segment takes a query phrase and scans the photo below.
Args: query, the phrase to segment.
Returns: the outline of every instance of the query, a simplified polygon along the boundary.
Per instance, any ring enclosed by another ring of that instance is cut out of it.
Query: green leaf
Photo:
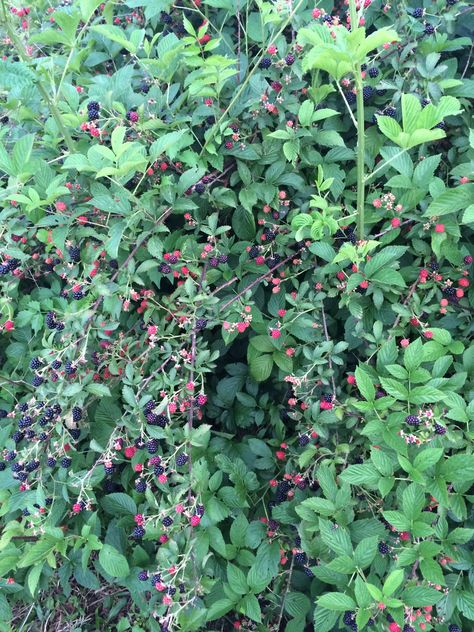
[[[402,594],[401,597],[406,605],[414,607],[422,607],[436,604],[444,597],[444,593],[433,588],[422,586],[411,586],[413,587],[406,588]]]
[[[409,373],[419,367],[423,360],[423,356],[422,349],[423,345],[421,339],[422,338],[418,338],[410,344],[405,350],[404,355],[404,364]]]
[[[368,401],[372,402],[375,398],[375,388],[369,375],[362,367],[363,366],[358,366],[355,370],[355,376],[358,389],[362,396]]]
[[[256,231],[255,220],[253,214],[244,208],[240,206],[233,212],[232,219],[232,226],[234,231],[239,238],[243,240],[251,240],[255,237]]]
[[[398,569],[391,572],[387,577],[384,583],[383,588],[383,593],[387,596],[391,596],[401,585],[404,579],[404,572],[402,569]]]
[[[329,610],[338,611],[353,610],[356,608],[356,604],[353,599],[349,596],[343,593],[339,592],[332,592],[324,595],[318,598],[317,602],[318,606]]]
[[[330,549],[339,555],[346,555],[351,556],[353,552],[352,545],[349,533],[345,527],[334,525],[330,522],[321,518],[319,520],[319,524],[322,540]]]
[[[272,371],[273,363],[273,357],[269,354],[263,354],[252,359],[250,363],[250,373],[255,380],[255,381],[260,382],[267,380],[270,376]]]
[[[452,189],[448,189],[433,200],[423,215],[425,217],[440,216],[456,212],[465,209],[471,204],[474,197],[474,183],[469,183]]]
[[[305,100],[300,106],[298,113],[298,117],[299,121],[302,126],[309,126],[312,121],[312,117],[314,113],[314,104],[309,100]]]
[[[436,584],[445,585],[446,583],[443,576],[442,567],[435,560],[431,559],[422,559],[420,562],[420,569],[424,579],[428,581]]]
[[[58,543],[57,539],[46,535],[27,550],[25,554],[20,559],[17,565],[20,568],[26,568],[32,566],[38,562],[45,559],[54,549]]]
[[[358,544],[354,552],[354,559],[356,564],[359,568],[363,569],[369,566],[372,562],[377,552],[378,543],[379,539],[378,536],[370,536],[372,537],[365,538]]]
[[[400,140],[403,134],[402,129],[398,122],[392,118],[387,116],[377,115],[377,123],[382,133],[388,138],[397,144],[401,144]]]
[[[284,603],[284,607],[286,611],[290,616],[297,617],[305,617],[309,611],[311,606],[311,603],[308,597],[304,594],[300,592],[290,592],[285,596]]]
[[[403,491],[402,498],[402,505],[404,514],[409,520],[413,520],[418,517],[425,505],[425,495],[422,488],[414,482]]]
[[[331,632],[338,618],[337,612],[321,607],[319,605],[315,608],[314,615],[314,629],[320,632]]]
[[[381,377],[380,379],[382,387],[388,394],[395,398],[403,401],[407,401],[409,396],[408,391],[405,386],[401,384],[396,380],[389,378],[385,378]]]
[[[403,513],[396,511],[386,511],[382,513],[386,520],[399,531],[407,531],[410,527],[410,521]]]
[[[124,30],[114,25],[107,25],[94,25],[90,27],[90,30],[97,33],[102,36],[106,38],[116,42],[131,53],[136,53],[136,46],[129,42],[127,38],[125,37]]]
[[[377,485],[380,475],[377,469],[372,464],[357,464],[355,465],[351,465],[341,472],[340,479],[345,482],[355,485],[360,485],[367,484],[371,486]]]
[[[409,401],[414,404],[432,403],[436,402],[441,401],[446,397],[446,394],[438,389],[431,387],[428,385],[424,385],[422,386],[416,387],[410,391],[409,396]]]
[[[245,576],[241,569],[234,565],[228,562],[227,567],[227,579],[232,589],[239,594],[243,595],[247,593],[249,589]]]
[[[261,623],[261,611],[259,603],[255,595],[253,594],[248,594],[240,601],[237,607],[238,611],[257,623]]]
[[[231,525],[230,532],[231,543],[239,547],[243,547],[245,545],[245,541],[247,530],[249,526],[249,522],[243,513],[240,513],[233,521]]]
[[[235,607],[235,602],[227,598],[223,598],[213,602],[211,604],[208,608],[207,615],[207,621],[212,621],[218,619],[226,614]]]
[[[99,553],[99,561],[104,571],[113,577],[121,578],[129,576],[130,570],[129,565],[126,558],[114,547],[105,543]]]
[[[436,464],[442,456],[444,451],[442,448],[427,448],[417,454],[414,461],[414,468],[421,472],[422,472]]]
[[[118,515],[137,514],[137,506],[133,499],[125,493],[117,492],[116,493],[106,494],[101,500],[101,506],[106,512],[113,515]]]
[[[411,134],[418,128],[418,116],[422,109],[420,100],[414,94],[402,94],[401,103],[402,110],[403,128],[404,132]]]

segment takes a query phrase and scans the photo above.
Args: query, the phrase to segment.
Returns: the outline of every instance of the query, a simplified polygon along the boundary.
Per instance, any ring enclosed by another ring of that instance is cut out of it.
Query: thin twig
[[[411,285],[409,292],[404,300],[402,304],[404,306],[409,302],[413,295],[416,289],[419,282],[419,279],[415,279],[417,280]],[[392,327],[392,332],[397,327],[401,319],[402,315],[400,314],[399,313]],[[390,334],[388,337],[387,341],[393,338],[394,334]]]
[[[275,266],[248,285],[244,289],[221,306],[220,307],[221,312],[234,302],[240,298],[250,289],[262,281],[269,276],[273,274],[275,270],[287,263],[290,260],[295,257],[297,253],[292,254],[280,262]],[[216,289],[214,292],[218,291],[230,283],[230,281]]]
[[[321,308],[322,320],[324,333],[326,341],[329,342],[331,341],[328,331],[326,318],[324,306],[324,302],[323,301]],[[332,361],[331,354],[328,354],[328,362],[330,370],[332,371],[331,380],[333,394],[334,398],[336,394],[336,386],[334,376],[333,365]]]
[[[276,630],[280,630],[281,621],[282,621],[285,603],[285,600],[290,589],[291,586],[292,572],[293,574],[295,556],[293,554],[291,561],[290,567],[288,573],[288,579],[284,595],[282,601],[278,619],[276,627]]]

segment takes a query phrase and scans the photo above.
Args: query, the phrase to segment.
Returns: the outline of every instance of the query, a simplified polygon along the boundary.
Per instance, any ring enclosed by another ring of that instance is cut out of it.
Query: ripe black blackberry
[[[420,7],[413,9],[411,16],[417,19],[421,18],[424,14],[424,9]]]
[[[443,435],[446,434],[447,430],[447,428],[435,422],[434,427],[435,434],[439,435]]]
[[[385,555],[389,553],[389,546],[384,542],[380,542],[378,545],[378,549],[380,554],[383,555]]]
[[[13,462],[11,466],[11,471],[16,473],[21,472],[24,468],[22,464],[17,462]]]
[[[395,118],[397,113],[397,109],[391,106],[387,106],[383,111],[383,115],[386,116],[393,118]]]
[[[259,63],[259,67],[262,69],[266,69],[270,68],[272,64],[272,60],[269,58],[263,58]]]
[[[458,0],[446,0],[446,4],[449,6],[454,6],[456,4]]]
[[[17,444],[21,442],[25,436],[23,432],[19,431],[16,431],[12,436],[12,440]]]
[[[69,432],[71,436],[74,440],[78,440],[80,436],[81,432],[79,429],[70,429]]]
[[[165,24],[171,24],[173,23],[173,19],[172,16],[167,13],[163,11],[160,15],[160,21]]]
[[[219,263],[224,264],[228,261],[228,255],[224,254],[220,254],[218,257]]]
[[[200,504],[199,504],[197,505],[196,506],[196,514],[201,517],[203,516],[205,512],[205,508],[204,505]]]
[[[154,585],[159,582],[161,581],[161,574],[157,573],[156,573],[152,575],[150,579],[152,585]]]
[[[0,264],[0,275],[3,275],[1,276],[8,274],[9,271],[8,266],[4,264]]]
[[[302,552],[299,552],[294,555],[294,559],[297,564],[301,564],[302,565],[306,564],[307,561],[307,557],[306,553]]]
[[[293,54],[289,53],[285,58],[285,61],[286,65],[291,65],[295,62],[295,58]]]
[[[415,415],[409,415],[405,418],[405,422],[410,426],[415,427],[419,427],[421,423],[421,420]]]
[[[63,457],[63,458],[60,463],[61,467],[65,469],[69,468],[72,462],[72,459],[69,457]]]
[[[356,616],[355,612],[351,611],[346,611],[344,614],[343,619],[343,623],[350,626],[355,622],[356,618]]]
[[[88,119],[90,122],[99,119],[100,105],[99,103],[95,101],[90,101],[87,106],[88,114]]]
[[[65,327],[64,323],[60,322],[56,322],[55,325],[55,329],[58,331],[63,331]]]
[[[0,471],[4,471],[6,468],[6,466],[5,462],[1,461],[0,462]]]
[[[456,295],[456,290],[454,287],[450,286],[443,288],[442,291],[443,295],[448,298]]]
[[[75,300],[80,300],[84,297],[84,293],[81,291],[74,291],[72,294],[72,298]]]
[[[37,387],[38,387],[43,384],[44,380],[41,376],[37,375],[36,374],[32,380],[32,386]]]
[[[23,416],[18,422],[18,426],[19,430],[27,428],[32,425],[33,421],[31,417],[29,416]]]
[[[46,314],[45,321],[45,325],[50,329],[55,329],[56,325],[55,315],[54,312],[50,311]]]
[[[435,32],[435,28],[432,24],[428,23],[425,23],[424,33],[427,35],[431,35]]]
[[[145,480],[143,479],[138,479],[135,483],[135,490],[140,493],[144,493],[145,492],[147,488],[147,484]]]
[[[201,331],[205,329],[208,323],[207,319],[201,318],[200,318],[196,320],[195,327],[197,331]]]
[[[174,595],[176,592],[176,588],[171,586],[169,588],[168,586],[167,593],[170,595]]]
[[[78,422],[82,419],[82,410],[80,407],[76,406],[72,408],[72,417],[73,421],[77,423]]]
[[[71,361],[70,362],[69,360],[65,362],[65,373],[68,375],[72,375],[75,373],[76,369],[76,368]]]
[[[377,67],[371,67],[368,72],[368,73],[371,78],[375,78],[379,75],[379,71]]]
[[[149,576],[148,577],[148,572],[145,570],[143,570],[139,572],[137,578],[141,581],[147,581]]]
[[[194,187],[195,192],[199,194],[200,194],[204,193],[206,189],[205,185],[201,182],[198,182]]]
[[[172,264],[176,264],[178,261],[178,257],[175,255],[173,254],[169,256],[168,261]]]
[[[40,465],[40,461],[35,459],[35,460],[28,462],[25,466],[25,470],[28,472],[32,472],[36,470],[39,466]]]
[[[145,529],[141,526],[137,526],[133,529],[132,534],[132,538],[136,540],[138,540],[142,539],[145,534]]]
[[[185,585],[184,583],[180,583],[178,586],[179,591],[181,594],[185,592],[186,588],[185,589]]]
[[[448,626],[448,632],[462,632],[462,629],[456,624],[452,624]]]
[[[69,249],[68,253],[70,258],[72,262],[79,262],[81,257],[81,255],[80,248],[76,246],[73,246]]]
[[[176,458],[176,465],[179,467],[184,466],[188,461],[188,455],[184,453],[180,453]]]
[[[310,567],[304,567],[303,572],[304,570],[305,575],[309,577],[309,578],[313,578],[314,576],[314,574]]]
[[[267,258],[265,262],[269,269],[273,269],[274,268],[279,264],[281,260],[281,256],[280,255],[276,253],[271,257]]]
[[[34,357],[30,362],[30,368],[34,370],[39,370],[37,369],[41,368],[42,364],[41,360],[37,357]]]
[[[0,419],[6,418],[8,414],[6,410],[2,409],[0,409]]]
[[[167,516],[162,520],[162,523],[165,528],[169,527],[173,524],[173,520],[171,517]]]
[[[210,267],[215,268],[217,268],[219,264],[219,261],[217,257],[212,257],[209,259],[209,263]]]
[[[153,438],[148,441],[146,445],[148,453],[151,454],[155,454],[158,450],[159,446],[159,442],[157,439]]]
[[[252,259],[254,259],[259,255],[260,251],[259,247],[255,245],[251,247],[249,251],[249,257]]]
[[[365,86],[363,89],[363,97],[364,103],[366,103],[370,101],[370,100],[374,95],[374,89],[370,86]]]
[[[440,266],[438,262],[434,260],[433,260],[428,264],[431,270],[435,271],[439,270]]]
[[[48,456],[47,463],[48,467],[54,467],[56,464],[56,459],[54,457],[50,456],[49,458]]]
[[[164,274],[168,274],[172,272],[171,266],[166,263],[160,263],[158,267],[158,271]]]
[[[405,624],[403,628],[403,632],[415,632],[415,629],[411,626],[409,624]]]
[[[309,436],[305,434],[300,436],[299,437],[298,442],[300,447],[303,447],[307,445],[310,441]]]
[[[140,85],[139,88],[140,91],[144,94],[148,94],[150,87],[149,83],[145,80],[143,80]]]

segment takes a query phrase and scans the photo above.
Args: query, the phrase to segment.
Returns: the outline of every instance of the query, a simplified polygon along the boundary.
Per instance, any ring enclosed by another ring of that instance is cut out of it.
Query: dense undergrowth
[[[473,10],[466,1],[320,2],[305,0],[158,0],[34,2],[27,6],[1,1],[0,258],[0,629],[8,631],[129,630],[133,632],[193,630],[467,632],[474,628],[472,395],[474,374],[472,269],[474,213],[473,134],[470,123]]]

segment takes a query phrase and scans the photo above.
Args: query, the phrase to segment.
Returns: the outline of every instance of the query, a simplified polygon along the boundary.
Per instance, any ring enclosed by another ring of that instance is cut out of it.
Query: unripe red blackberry
[[[466,265],[470,265],[473,261],[473,257],[470,255],[466,255],[464,258],[464,262]]]

